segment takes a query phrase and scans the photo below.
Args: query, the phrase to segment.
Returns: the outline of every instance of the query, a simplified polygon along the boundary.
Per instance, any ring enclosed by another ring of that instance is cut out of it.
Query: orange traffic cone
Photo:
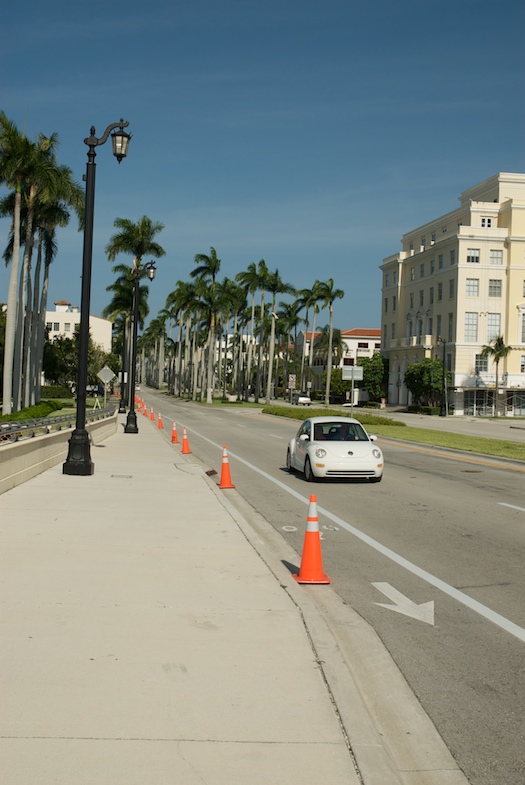
[[[317,584],[329,584],[332,580],[323,572],[319,526],[316,499],[316,495],[311,495],[310,497],[306,531],[304,541],[301,565],[299,575],[293,575],[293,577],[298,583]]]
[[[143,411],[143,415],[147,417],[148,416],[147,407],[146,407],[144,399],[142,401]]]
[[[221,473],[220,483],[218,487],[221,489],[235,488],[235,486],[232,482],[230,472],[229,463],[226,446],[223,446],[222,468]]]
[[[177,422],[173,421],[172,433],[171,442],[173,444],[178,444],[179,442],[178,436],[177,433],[176,423]]]
[[[155,417],[154,413],[153,408],[151,409],[150,420],[153,422],[155,422]]]
[[[162,421],[161,414],[159,411],[158,416],[158,429],[163,429],[164,427]]]
[[[181,452],[183,453],[181,454],[191,454],[191,450],[190,450],[186,427],[184,425],[183,429],[182,448]]]

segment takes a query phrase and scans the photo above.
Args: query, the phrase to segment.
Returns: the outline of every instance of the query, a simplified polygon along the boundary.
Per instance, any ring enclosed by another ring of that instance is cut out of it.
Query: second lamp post
[[[141,268],[139,260],[135,259],[131,273],[133,277],[133,316],[132,347],[129,380],[129,409],[124,430],[125,433],[138,433],[137,417],[135,409],[135,390],[136,380],[137,346],[139,311],[139,303],[140,279],[145,273],[151,282],[154,279],[156,271],[155,263],[151,261]]]

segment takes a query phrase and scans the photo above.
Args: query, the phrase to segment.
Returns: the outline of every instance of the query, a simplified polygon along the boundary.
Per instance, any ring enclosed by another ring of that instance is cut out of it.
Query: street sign
[[[342,381],[363,381],[363,366],[343,366],[342,371]]]
[[[108,383],[115,377],[115,373],[106,365],[97,373],[98,379],[99,377],[104,384]]]
[[[290,390],[295,390],[296,388],[296,375],[294,374],[290,374],[289,376],[288,385]]]

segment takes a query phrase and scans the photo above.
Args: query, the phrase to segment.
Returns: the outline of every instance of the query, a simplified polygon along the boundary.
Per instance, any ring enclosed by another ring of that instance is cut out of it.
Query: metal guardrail
[[[16,442],[22,439],[35,437],[37,435],[48,434],[54,430],[62,430],[63,427],[70,428],[74,427],[76,420],[76,412],[71,412],[70,414],[34,419],[27,419],[18,421],[0,422],[0,445]],[[107,407],[90,411],[86,411],[86,422],[92,422],[112,417],[117,407],[114,403]]]

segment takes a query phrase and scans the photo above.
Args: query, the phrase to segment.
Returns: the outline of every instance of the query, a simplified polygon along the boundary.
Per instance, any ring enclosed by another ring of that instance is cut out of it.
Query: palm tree
[[[265,296],[265,290],[267,286],[269,275],[270,274],[267,266],[265,260],[261,259],[258,264],[257,272],[258,276],[258,287],[261,293],[259,324],[259,343],[258,360],[256,381],[255,394],[255,402],[258,402],[261,390],[263,367],[264,338],[265,334],[265,306],[264,302]]]
[[[0,112],[0,181],[14,190],[12,236],[12,264],[8,292],[4,365],[3,414],[11,413],[13,405],[17,410],[21,405],[21,383],[23,364],[22,352],[24,343],[24,324],[29,327],[32,310],[27,294],[30,289],[30,268],[34,234],[34,218],[38,203],[48,204],[62,197],[65,179],[72,185],[71,171],[67,170],[69,178],[65,177],[65,168],[57,165],[55,151],[59,139],[56,134],[47,137],[40,133],[34,143],[9,120],[4,112]],[[23,265],[20,272],[21,226],[22,205],[23,201],[25,210],[24,243]]]
[[[217,256],[215,248],[210,247],[210,255],[196,254],[194,260],[197,266],[190,272],[190,276],[196,280],[206,284],[207,291],[203,293],[203,298],[208,309],[209,318],[207,372],[206,389],[206,403],[211,404],[213,400],[213,389],[215,358],[215,331],[218,307],[216,279],[222,262]]]
[[[162,223],[154,222],[147,216],[143,216],[135,223],[128,219],[118,218],[114,220],[114,227],[121,230],[111,237],[105,251],[109,261],[114,261],[117,255],[121,253],[131,255],[133,259],[133,268],[141,274],[143,257],[147,255],[159,258],[165,255],[165,249],[158,244],[154,238],[165,227]],[[139,287],[139,307],[141,297]],[[134,351],[130,341],[130,351]],[[134,401],[129,401],[131,409]],[[124,366],[121,373],[124,379]],[[134,292],[134,286],[132,282],[132,292]]]
[[[324,282],[320,282],[318,290],[318,295],[319,299],[322,303],[323,307],[329,307],[329,342],[327,362],[327,376],[325,394],[325,404],[329,406],[329,399],[331,379],[332,363],[333,318],[333,304],[336,299],[342,299],[344,296],[344,291],[340,289],[334,289],[334,282],[331,278]]]
[[[481,357],[484,359],[491,357],[496,366],[495,379],[495,417],[499,416],[498,404],[499,386],[499,363],[507,357],[512,350],[511,346],[505,344],[503,336],[498,336],[491,341],[488,345],[483,346],[481,353]]]
[[[246,271],[237,274],[235,280],[239,283],[246,293],[251,295],[251,318],[246,367],[245,384],[244,399],[248,401],[249,387],[251,383],[251,377],[253,357],[254,345],[255,304],[255,294],[259,288],[260,278],[256,263],[250,263]]]
[[[274,273],[269,273],[267,281],[267,289],[272,294],[271,317],[271,331],[269,349],[268,368],[266,398],[266,403],[270,403],[271,397],[273,368],[273,364],[275,345],[275,324],[278,317],[276,310],[276,302],[277,294],[294,294],[296,290],[293,285],[283,282],[280,276],[277,268]]]

